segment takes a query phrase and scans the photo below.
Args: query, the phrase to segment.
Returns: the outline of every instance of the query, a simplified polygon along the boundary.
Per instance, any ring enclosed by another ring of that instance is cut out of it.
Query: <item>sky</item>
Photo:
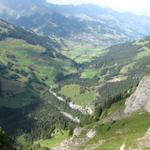
[[[49,2],[59,4],[76,4],[74,5],[81,4],[94,4],[99,5],[103,7],[108,7],[121,12],[131,12],[136,14],[149,15],[150,17],[150,0],[46,0]]]

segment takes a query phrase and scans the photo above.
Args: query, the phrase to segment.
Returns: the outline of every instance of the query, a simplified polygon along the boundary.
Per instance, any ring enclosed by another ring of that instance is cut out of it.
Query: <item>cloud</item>
[[[150,15],[150,0],[46,0],[49,2],[59,4],[76,4],[74,5],[81,4],[85,4],[87,3],[99,5],[104,7],[108,7],[121,12],[128,12],[128,11],[133,13],[140,14]]]

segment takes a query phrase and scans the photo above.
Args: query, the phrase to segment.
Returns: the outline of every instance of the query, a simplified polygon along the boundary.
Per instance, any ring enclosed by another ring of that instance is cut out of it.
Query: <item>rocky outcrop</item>
[[[142,109],[150,113],[150,76],[146,77],[142,80],[134,93],[126,100],[125,107],[125,112],[126,114],[130,114],[131,113],[139,110]]]
[[[91,129],[86,135],[88,138],[94,138],[96,134],[96,130]]]
[[[74,128],[73,136],[66,140],[61,143],[60,144],[60,145],[56,147],[51,149],[52,150],[75,150],[79,149],[79,147],[83,144],[87,142],[91,139],[95,137],[96,133],[97,132],[93,129],[92,129],[88,131],[87,129],[81,128],[80,127],[75,129]],[[98,146],[104,142],[102,139],[100,142],[95,145],[90,145],[92,146],[88,145],[89,146],[85,149],[88,150],[94,150],[93,147],[97,148],[95,147]],[[86,132],[86,136],[82,137],[83,136],[80,136],[82,132]]]
[[[68,139],[65,140],[56,147],[51,149],[52,150],[77,150],[79,146],[83,144],[84,142],[88,141],[88,137],[80,137],[80,135],[84,130],[85,132],[87,131],[83,128],[79,128],[81,127],[74,129],[73,136]]]

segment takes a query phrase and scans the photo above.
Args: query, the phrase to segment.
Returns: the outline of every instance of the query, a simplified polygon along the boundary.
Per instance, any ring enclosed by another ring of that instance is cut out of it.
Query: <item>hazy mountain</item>
[[[1,8],[0,13],[1,17],[17,25],[20,25],[33,30],[40,34],[51,36],[63,37],[68,39],[94,43],[96,44],[107,45],[113,44],[126,41],[132,39],[138,38],[144,35],[148,35],[150,32],[150,28],[144,28],[150,24],[149,17],[142,16],[138,16],[128,13],[120,13],[106,8],[102,8],[98,6],[92,5],[81,5],[77,6],[69,5],[58,5],[50,4],[45,1],[24,1],[20,0],[12,1],[9,0],[5,1],[0,1],[0,6]]]
[[[5,17],[18,17],[24,15],[31,15],[31,14],[41,10],[42,10],[44,11],[45,10],[40,8],[44,8],[46,7],[45,5],[45,1],[43,0],[44,1],[40,0],[32,0],[34,1],[26,0],[28,1],[16,0],[12,1],[8,0],[4,1],[6,0],[1,0],[0,3],[0,5],[1,9],[0,14],[5,15],[7,16]]]

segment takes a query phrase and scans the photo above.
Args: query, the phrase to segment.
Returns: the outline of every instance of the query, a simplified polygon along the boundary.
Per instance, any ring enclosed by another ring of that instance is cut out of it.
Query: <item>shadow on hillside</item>
[[[35,128],[35,122],[34,118],[30,117],[29,116],[30,113],[35,110],[40,103],[38,102],[35,103],[24,107],[18,108],[11,108],[1,107],[0,110],[0,126],[10,135],[15,135],[19,134],[23,132],[27,133],[31,131],[31,130]]]

